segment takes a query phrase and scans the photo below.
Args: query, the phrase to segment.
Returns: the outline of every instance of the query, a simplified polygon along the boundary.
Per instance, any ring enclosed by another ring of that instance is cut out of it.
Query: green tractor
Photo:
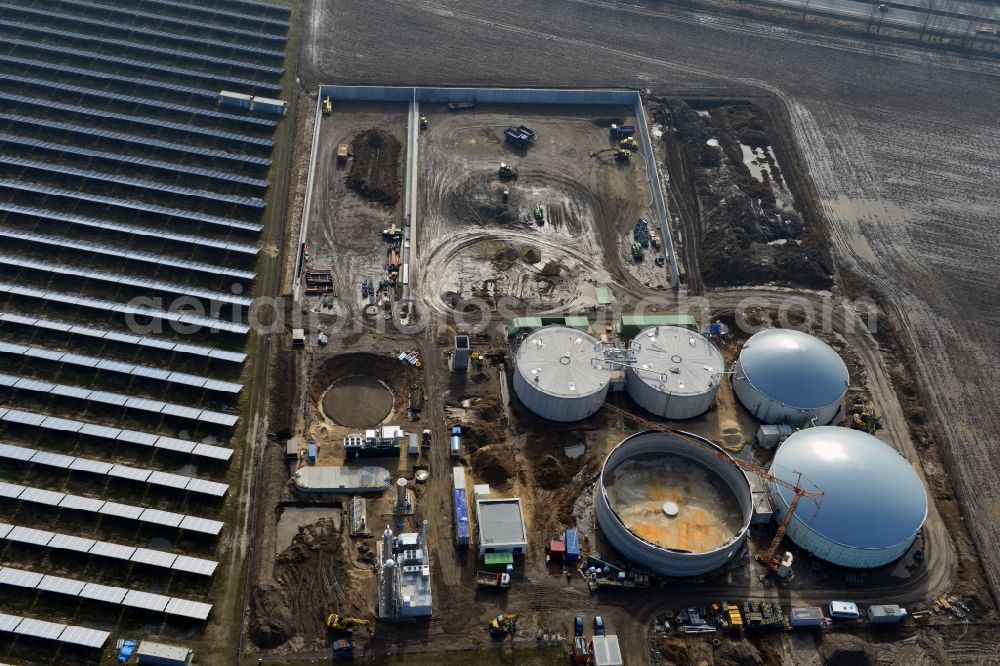
[[[533,212],[535,220],[538,225],[544,224],[544,212],[543,207],[539,204],[534,207]]]
[[[643,250],[642,245],[638,242],[636,242],[631,245],[631,251],[633,259],[638,262],[643,260]]]

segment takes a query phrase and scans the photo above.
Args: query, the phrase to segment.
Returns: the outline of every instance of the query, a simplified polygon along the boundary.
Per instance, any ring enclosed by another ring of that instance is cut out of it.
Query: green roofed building
[[[695,332],[700,332],[695,317],[688,315],[623,315],[619,323],[618,332],[622,337],[633,337],[644,329],[655,326],[676,326],[686,328]]]
[[[526,335],[546,326],[553,325],[563,326],[584,332],[589,332],[590,324],[586,316],[578,315],[570,315],[566,316],[528,317],[515,318],[507,327],[508,338],[520,334]]]

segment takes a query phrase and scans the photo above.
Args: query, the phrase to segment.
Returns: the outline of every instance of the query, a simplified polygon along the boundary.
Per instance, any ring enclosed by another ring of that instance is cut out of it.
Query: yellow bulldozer
[[[348,631],[355,626],[365,626],[370,627],[373,623],[369,620],[347,616],[342,613],[331,613],[327,618],[326,623],[328,628],[334,631]]]
[[[491,634],[496,636],[509,634],[512,635],[516,632],[516,623],[519,618],[519,614],[515,613],[513,614],[502,614],[495,617],[489,622],[488,627]]]

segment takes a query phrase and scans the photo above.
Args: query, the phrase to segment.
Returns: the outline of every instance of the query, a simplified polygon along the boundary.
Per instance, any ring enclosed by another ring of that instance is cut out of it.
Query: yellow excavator
[[[589,157],[595,158],[607,152],[612,152],[613,156],[616,161],[629,161],[631,154],[630,150],[612,147],[608,147],[591,153]]]
[[[347,631],[356,626],[372,626],[372,621],[348,616],[342,613],[332,613],[327,618],[326,624],[330,630],[337,631]]]
[[[514,634],[516,630],[516,623],[519,618],[519,614],[515,613],[511,614],[502,614],[495,617],[489,622],[488,627],[491,634],[495,635]]]
[[[620,140],[619,147],[622,149],[636,150],[638,146],[636,139],[632,136],[630,136]]]
[[[326,96],[323,101],[323,115],[330,115],[332,111],[332,104],[330,96]]]

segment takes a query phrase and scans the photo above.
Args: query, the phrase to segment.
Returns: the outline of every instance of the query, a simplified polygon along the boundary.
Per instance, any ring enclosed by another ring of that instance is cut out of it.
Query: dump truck
[[[523,125],[516,127],[508,127],[505,131],[505,138],[506,142],[518,148],[525,148],[535,141],[536,135],[531,129]]]
[[[612,124],[610,127],[610,137],[613,139],[621,139],[635,135],[635,130],[634,126],[628,125],[624,125]]]
[[[631,252],[632,256],[635,261],[641,261],[643,258],[643,249],[641,243],[636,242],[631,245]]]
[[[346,143],[342,143],[337,146],[336,153],[336,158],[339,163],[346,162],[349,156],[349,145]]]
[[[628,149],[635,150],[638,146],[637,142],[633,136],[629,136],[620,140],[619,147],[623,149]]]
[[[503,589],[508,589],[510,585],[510,577],[508,573],[489,572],[479,570],[476,574],[475,581],[478,586],[490,588]]]

